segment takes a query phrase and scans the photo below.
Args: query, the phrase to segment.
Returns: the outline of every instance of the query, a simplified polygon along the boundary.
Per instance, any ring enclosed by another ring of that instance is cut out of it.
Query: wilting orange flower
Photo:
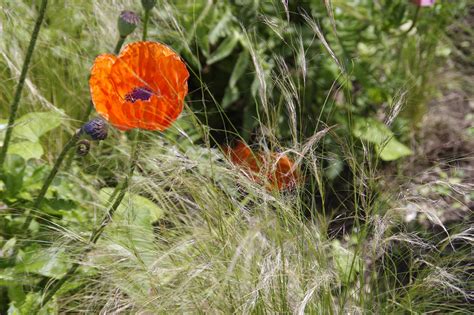
[[[233,148],[226,148],[225,151],[233,163],[240,166],[244,171],[248,171],[248,176],[257,182],[261,183],[261,177],[257,176],[258,174],[262,174],[266,177],[268,181],[266,185],[269,189],[278,188],[279,190],[291,188],[295,186],[298,178],[295,168],[294,162],[285,155],[276,153],[272,153],[267,157],[262,151],[257,154],[253,153],[249,146],[242,141],[238,141]]]
[[[156,42],[136,42],[127,45],[119,55],[105,54],[99,55],[95,60],[89,81],[92,100],[97,111],[114,126],[122,130],[137,128],[152,130],[163,130],[169,127],[177,118],[182,111],[184,104],[184,99],[188,90],[187,81],[189,74],[184,63],[178,55],[168,47]]]

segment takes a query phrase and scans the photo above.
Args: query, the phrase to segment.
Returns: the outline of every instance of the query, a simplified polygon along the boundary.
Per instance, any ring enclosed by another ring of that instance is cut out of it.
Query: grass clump
[[[468,19],[466,2],[442,2],[429,9],[401,1],[309,1],[298,4],[282,1],[191,1],[158,1],[156,8],[145,13],[148,26],[140,25],[124,42],[134,42],[146,33],[149,40],[164,42],[181,54],[191,74],[186,107],[177,122],[165,132],[143,131],[136,151],[134,137],[111,127],[106,141],[92,143],[88,156],[69,156],[38,207],[31,209],[58,153],[82,120],[90,105],[86,78],[96,55],[111,51],[120,38],[115,25],[122,9],[142,12],[137,1],[115,1],[96,3],[72,3],[55,14],[48,11],[19,110],[20,114],[0,180],[1,236],[0,313],[26,314],[91,313],[343,313],[467,313],[473,300],[472,263],[472,199],[467,128],[444,132],[467,137],[453,144],[447,162],[442,148],[426,120],[427,101],[439,83],[433,77],[450,58],[449,47],[459,49],[459,43],[452,45],[445,34],[449,24],[461,29],[456,21]],[[0,70],[2,100],[11,100],[18,64],[37,8],[26,1],[8,2],[3,10]],[[248,143],[253,152],[270,162],[256,171],[231,163],[226,148],[240,142]],[[272,186],[269,174],[277,168],[274,156],[289,158],[298,177],[297,184],[282,190]],[[122,190],[124,197],[97,243],[89,241]],[[44,295],[75,265],[79,266],[43,308]],[[33,219],[28,231],[21,231],[28,217],[28,208]],[[57,1],[49,2],[52,9],[62,4]],[[133,172],[127,170],[131,160]]]

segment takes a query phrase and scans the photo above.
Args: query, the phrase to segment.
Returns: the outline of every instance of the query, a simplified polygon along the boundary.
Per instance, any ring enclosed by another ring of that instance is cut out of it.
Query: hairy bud
[[[119,17],[118,22],[118,26],[119,32],[121,37],[125,37],[132,33],[138,25],[140,21],[140,20],[139,16],[135,13],[131,11],[122,11]]]
[[[108,125],[106,121],[101,118],[94,118],[88,122],[83,125],[81,129],[81,132],[90,136],[92,140],[103,140],[107,138],[108,132]]]

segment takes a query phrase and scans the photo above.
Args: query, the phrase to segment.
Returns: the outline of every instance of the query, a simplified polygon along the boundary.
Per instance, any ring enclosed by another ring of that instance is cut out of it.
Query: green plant
[[[25,98],[13,132],[0,183],[0,313],[30,314],[44,303],[41,314],[117,312],[134,313],[204,312],[241,313],[411,313],[467,311],[471,284],[469,259],[472,228],[463,223],[451,227],[440,221],[436,201],[405,187],[388,188],[389,176],[379,171],[382,165],[403,165],[404,158],[413,154],[407,140],[422,111],[419,107],[431,90],[430,77],[446,57],[442,31],[465,6],[465,2],[441,2],[431,9],[417,9],[406,1],[308,1],[299,3],[280,1],[159,1],[155,9],[146,11],[146,24],[128,39],[139,40],[139,33],[170,45],[184,57],[192,74],[186,111],[167,133],[144,132],[139,142],[111,127],[107,141],[92,143],[88,156],[71,156],[40,195],[56,157],[75,130],[76,120],[84,121],[91,108],[86,75],[95,57],[113,47],[117,38],[106,35],[116,28],[116,18],[121,9],[138,8],[140,2],[122,1],[114,2],[73,2],[49,18],[37,42],[42,54],[36,55],[26,83]],[[231,145],[232,139],[243,139],[260,152],[280,152],[295,160],[301,180],[294,190],[269,190],[226,159],[218,146]],[[0,68],[2,111],[13,90],[10,79],[15,72],[15,54],[22,51],[20,43],[26,41],[35,11],[27,0],[7,3],[3,12]],[[468,193],[470,186],[447,183],[433,186],[444,198]],[[29,209],[39,194],[43,200],[32,211],[27,238],[22,227],[28,218],[21,209]],[[435,227],[427,228],[406,219],[413,211]],[[24,14],[23,23],[10,23]]]

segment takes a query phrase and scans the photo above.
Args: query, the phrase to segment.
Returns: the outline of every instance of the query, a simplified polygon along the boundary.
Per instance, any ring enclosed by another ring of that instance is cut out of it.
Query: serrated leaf
[[[21,142],[15,143],[10,146],[8,150],[9,155],[10,154],[16,154],[20,156],[27,161],[27,160],[32,159],[40,159],[41,157],[44,153],[43,148],[40,143],[36,142],[24,141]]]
[[[240,53],[229,80],[229,84],[230,88],[235,86],[237,82],[245,72],[248,66],[249,62],[249,54],[247,50],[245,50]]]
[[[234,34],[226,38],[219,46],[211,55],[207,61],[207,64],[210,65],[225,58],[231,54],[239,41],[237,36],[238,35]]]
[[[61,116],[59,113],[51,111],[52,112],[34,112],[26,114],[18,119],[17,120],[12,134],[13,138],[19,138],[28,140],[31,142],[38,142],[40,137],[49,131],[54,129],[61,125]]]

